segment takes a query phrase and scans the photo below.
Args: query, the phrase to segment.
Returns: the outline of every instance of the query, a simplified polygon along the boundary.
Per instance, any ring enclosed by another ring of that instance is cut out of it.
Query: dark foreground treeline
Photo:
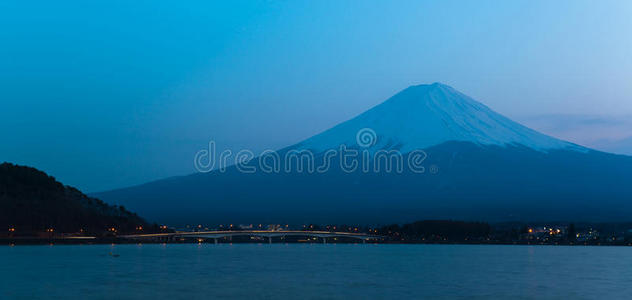
[[[511,223],[496,223],[492,224],[479,222],[445,221],[430,220],[432,221],[421,221],[403,225],[393,225],[382,227],[374,231],[382,235],[387,236],[386,240],[394,242],[449,243],[523,244],[579,245],[632,245],[632,223],[573,223],[557,222]]]
[[[155,236],[138,240],[121,238],[116,234],[98,236],[92,239],[71,239],[58,235],[34,237],[22,237],[18,236],[0,237],[0,244],[90,243],[201,243],[357,243],[361,243],[362,239],[350,237],[328,237],[324,240],[318,236],[322,231],[337,232],[347,232],[361,234],[369,238],[368,243],[405,243],[452,244],[492,244],[569,245],[632,245],[632,223],[567,223],[559,222],[537,223],[494,223],[442,220],[425,220],[406,224],[398,224],[383,226],[319,225],[312,224],[299,226],[279,225],[260,226],[256,228],[240,226],[225,227],[221,225],[207,227],[183,228],[182,231],[202,231],[225,230],[232,231],[273,230],[277,231],[290,230],[319,231],[313,235],[274,237],[271,242],[267,237],[244,235],[217,238],[219,239],[179,236]],[[163,232],[173,232],[174,229],[161,226],[146,231]]]
[[[597,223],[541,222],[526,223],[522,222],[502,223],[492,223],[446,220],[424,220],[406,224],[397,224],[372,227],[341,225],[328,225],[324,226],[312,225],[305,226],[305,230],[318,230],[366,233],[383,237],[380,241],[394,243],[473,243],[496,244],[540,244],[563,245],[632,245],[632,223]]]
[[[33,168],[3,162],[0,166],[0,229],[0,237],[7,236],[52,236],[64,233],[80,233],[100,236],[109,235],[119,232],[134,232],[142,228],[149,230],[154,227],[150,225],[137,215],[121,206],[109,205],[98,199],[89,197],[76,189],[62,184],[50,176],[43,172]]]

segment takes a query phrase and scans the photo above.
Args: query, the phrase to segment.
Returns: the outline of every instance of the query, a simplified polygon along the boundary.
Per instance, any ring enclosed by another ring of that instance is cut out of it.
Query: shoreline
[[[87,238],[83,239],[53,238],[0,238],[0,246],[32,246],[71,245],[104,245],[108,244],[113,245],[144,244],[243,244],[324,244],[319,241],[277,241],[270,243],[266,241],[220,241],[217,243],[209,240],[201,241],[192,240],[176,241],[152,241],[148,240],[144,241],[134,240],[119,238]],[[512,242],[496,241],[487,241],[483,242],[479,241],[367,241],[366,244],[377,245],[498,245],[545,246],[612,246],[621,247],[632,246],[630,243],[605,243],[601,242],[587,243],[542,243],[519,241]],[[363,244],[362,242],[354,241],[333,241],[326,244]]]

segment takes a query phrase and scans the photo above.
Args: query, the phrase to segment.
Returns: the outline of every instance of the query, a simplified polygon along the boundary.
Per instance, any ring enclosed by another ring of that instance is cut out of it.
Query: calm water
[[[21,246],[0,246],[0,299],[163,299],[184,298],[188,299],[237,298],[352,298],[399,299],[427,297],[434,298],[630,298],[632,294],[632,248],[618,247],[506,246],[476,245],[403,245],[239,244],[166,245],[144,244],[139,245]],[[109,256],[110,252],[121,255],[117,257]]]

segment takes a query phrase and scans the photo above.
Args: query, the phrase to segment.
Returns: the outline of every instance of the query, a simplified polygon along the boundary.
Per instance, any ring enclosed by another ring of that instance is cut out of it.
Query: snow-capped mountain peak
[[[496,145],[500,146],[521,145],[540,151],[546,151],[552,149],[572,149],[583,151],[583,147],[545,135],[515,122],[493,111],[486,106],[449,86],[439,83],[427,85],[417,85],[406,88],[389,99],[356,117],[297,144],[294,148],[321,151],[329,149],[336,149],[342,144],[352,147],[357,146],[367,146],[366,141],[361,141],[361,135],[366,134],[372,150],[390,148],[398,149],[404,153],[417,149],[423,149],[450,141],[464,141],[482,145]]]

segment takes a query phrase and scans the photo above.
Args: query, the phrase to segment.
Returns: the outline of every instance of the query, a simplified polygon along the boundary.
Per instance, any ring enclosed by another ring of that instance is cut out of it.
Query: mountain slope
[[[375,172],[365,172],[359,168],[350,172],[342,167],[341,158],[335,156],[327,172],[284,171],[287,162],[281,161],[280,172],[264,172],[244,173],[234,166],[226,170],[167,179],[129,188],[98,194],[102,199],[134,208],[150,218],[157,218],[175,223],[294,223],[311,222],[334,223],[386,223],[439,218],[494,221],[509,220],[583,220],[587,221],[624,220],[632,213],[632,189],[628,184],[632,178],[632,158],[595,151],[544,135],[516,123],[498,114],[481,104],[445,85],[434,84],[411,87],[363,114],[302,142],[278,152],[281,157],[295,150],[313,149],[315,162],[324,161],[327,150],[336,149],[342,144],[355,149],[367,149],[374,154],[381,149],[397,149],[403,154],[403,161],[407,161],[415,150],[423,149],[428,156],[423,163],[425,172],[419,173],[405,168],[402,172],[389,172],[382,169]],[[369,144],[356,134],[367,128],[378,135]],[[371,171],[381,161],[374,159],[367,162]],[[256,158],[247,164],[253,166],[261,165],[262,158]]]
[[[146,225],[144,220],[123,208],[109,205],[97,199],[89,197],[74,188],[65,186],[46,174],[33,168],[15,165],[3,162],[0,166],[0,226],[16,228],[18,234],[41,231],[52,227],[56,232],[77,232],[82,228],[85,232],[98,233],[105,232],[107,228],[114,227],[122,231],[133,231],[136,226]]]

